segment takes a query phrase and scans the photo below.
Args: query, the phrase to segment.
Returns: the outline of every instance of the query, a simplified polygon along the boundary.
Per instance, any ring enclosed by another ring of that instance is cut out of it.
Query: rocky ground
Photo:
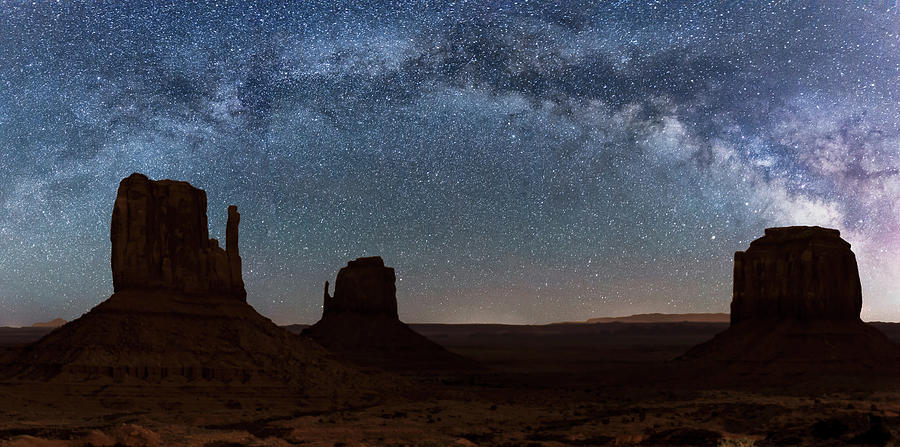
[[[237,445],[370,446],[404,446],[485,445],[505,446],[676,445],[744,446],[755,445],[892,445],[900,434],[900,381],[863,371],[847,377],[822,378],[815,371],[764,381],[739,376],[726,381],[715,371],[700,371],[670,360],[725,327],[721,324],[693,323],[649,324],[610,324],[543,326],[416,325],[412,326],[457,353],[482,362],[483,369],[462,373],[411,372],[395,376],[395,387],[381,392],[345,394],[279,386],[229,386],[199,381],[150,386],[134,378],[117,383],[99,381],[72,384],[10,383],[0,384],[0,445],[147,445],[233,446]],[[890,335],[894,326],[880,325]]]

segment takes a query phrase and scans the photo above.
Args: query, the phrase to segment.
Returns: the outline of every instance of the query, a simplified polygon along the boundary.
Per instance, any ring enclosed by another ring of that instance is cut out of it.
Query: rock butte
[[[334,297],[330,296],[328,292],[328,281],[325,285],[323,311],[323,318],[344,313],[367,315],[379,315],[395,319],[399,319],[398,315],[395,284],[396,278],[393,268],[385,267],[383,260],[379,257],[364,257],[348,262],[347,266],[339,270],[335,284]]]
[[[69,381],[100,380],[152,382],[184,382],[205,381],[275,385],[284,383],[321,393],[338,392],[365,385],[369,379],[354,369],[336,361],[320,346],[277,326],[246,303],[238,249],[238,214],[235,206],[229,207],[225,251],[208,236],[205,192],[186,183],[168,180],[154,181],[141,174],[133,174],[121,182],[114,207],[111,230],[114,294],[79,318],[55,330],[40,340],[0,360],[0,374],[15,380],[44,380]]]
[[[752,242],[746,251],[735,253],[731,326],[711,340],[693,348],[680,358],[690,360],[711,360],[736,366],[740,369],[755,369],[768,372],[803,372],[875,370],[896,366],[900,360],[900,347],[887,339],[881,332],[861,321],[860,313],[862,302],[860,282],[856,260],[849,244],[841,238],[838,230],[819,227],[794,226],[766,229],[764,236]]]
[[[862,304],[861,285],[855,256],[848,243],[841,238],[838,230],[815,227],[766,228],[764,236],[752,242],[748,250],[735,252],[734,261],[734,279],[733,300],[731,306],[731,323],[736,324],[757,319],[781,319],[790,318],[808,320],[816,319],[858,321]]]
[[[214,294],[245,299],[246,293],[241,275],[241,260],[238,247],[238,228],[240,216],[235,205],[229,206],[226,230],[226,250],[220,248],[217,240],[209,238],[207,223],[207,200],[205,191],[194,187],[186,182],[167,180],[153,181],[141,174],[136,173],[121,181],[115,202],[111,226],[111,262],[115,292],[132,289],[143,290],[159,289],[188,294]]]
[[[441,369],[467,368],[475,366],[474,362],[452,353],[409,328],[398,316],[394,268],[386,267],[381,257],[364,257],[348,262],[347,266],[341,268],[336,278],[333,297],[328,292],[329,282],[325,283],[323,310],[322,318],[314,325],[304,330],[301,334],[312,338],[330,350],[361,364],[399,370],[428,368]]]

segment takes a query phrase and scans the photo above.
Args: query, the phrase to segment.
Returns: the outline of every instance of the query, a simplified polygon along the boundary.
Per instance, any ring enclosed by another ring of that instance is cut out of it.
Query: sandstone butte
[[[477,367],[473,361],[452,353],[413,330],[399,319],[394,269],[385,266],[381,257],[361,257],[350,262],[338,272],[334,287],[334,296],[329,295],[329,282],[325,283],[322,318],[314,325],[304,330],[302,334],[315,340],[331,351],[360,364],[396,370],[421,369],[463,369]]]
[[[819,227],[795,226],[765,229],[765,236],[753,241],[747,250],[735,252],[730,327],[710,340],[689,350],[681,359],[710,361],[744,371],[783,372],[804,372],[880,370],[897,367],[900,356],[900,347],[860,319],[862,300],[860,281],[856,259],[850,244],[841,238],[838,230]]]
[[[113,286],[116,292],[130,289],[145,290],[159,289],[188,294],[212,294],[246,300],[246,293],[243,282],[238,244],[238,230],[240,215],[234,205],[228,207],[228,219],[226,227],[226,249],[220,248],[217,240],[209,238],[207,219],[207,199],[205,191],[194,187],[186,182],[167,180],[153,181],[140,174],[133,174],[121,182],[112,213],[111,229]]]
[[[185,383],[282,384],[323,393],[349,390],[366,384],[369,377],[335,359],[318,344],[278,327],[247,304],[238,249],[239,215],[235,206],[229,206],[225,250],[208,237],[206,192],[185,182],[167,180],[155,181],[136,173],[120,182],[114,207],[111,228],[112,256],[111,266],[115,293],[85,314],[17,352],[6,354],[0,361],[0,374],[11,380],[100,381],[153,383],[168,382]]]

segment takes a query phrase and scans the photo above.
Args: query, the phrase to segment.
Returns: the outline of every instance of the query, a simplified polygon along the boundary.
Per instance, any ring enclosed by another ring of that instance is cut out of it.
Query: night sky
[[[208,192],[211,237],[224,238],[226,205],[237,204],[241,213],[241,249],[249,303],[278,323],[314,322],[321,314],[322,288],[350,258],[378,254],[397,271],[400,315],[405,321],[537,323],[649,312],[725,312],[730,304],[733,251],[744,249],[769,226],[816,224],[840,229],[858,256],[863,284],[863,319],[900,321],[900,16],[893,2],[573,1],[304,2],[300,5],[269,2],[0,2],[0,325],[25,325],[57,317],[74,319],[111,294],[109,223],[118,181],[133,172],[188,181]]]

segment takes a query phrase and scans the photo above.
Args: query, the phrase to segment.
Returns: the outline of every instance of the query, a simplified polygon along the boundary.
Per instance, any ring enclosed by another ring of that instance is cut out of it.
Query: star
[[[222,239],[227,204],[238,204],[242,214],[242,251],[249,302],[278,323],[312,322],[320,313],[321,285],[351,258],[378,255],[397,270],[401,318],[407,321],[544,323],[641,312],[717,312],[727,310],[731,291],[731,256],[771,226],[810,224],[839,228],[858,256],[865,298],[864,319],[899,320],[900,214],[896,199],[900,186],[900,67],[898,10],[859,2],[803,6],[786,2],[516,2],[313,2],[302,5],[228,1],[192,4],[153,1],[140,4],[5,1],[0,9],[0,308],[0,326],[79,316],[112,292],[109,268],[109,221],[118,182],[133,172],[188,181],[208,192],[210,235]]]

